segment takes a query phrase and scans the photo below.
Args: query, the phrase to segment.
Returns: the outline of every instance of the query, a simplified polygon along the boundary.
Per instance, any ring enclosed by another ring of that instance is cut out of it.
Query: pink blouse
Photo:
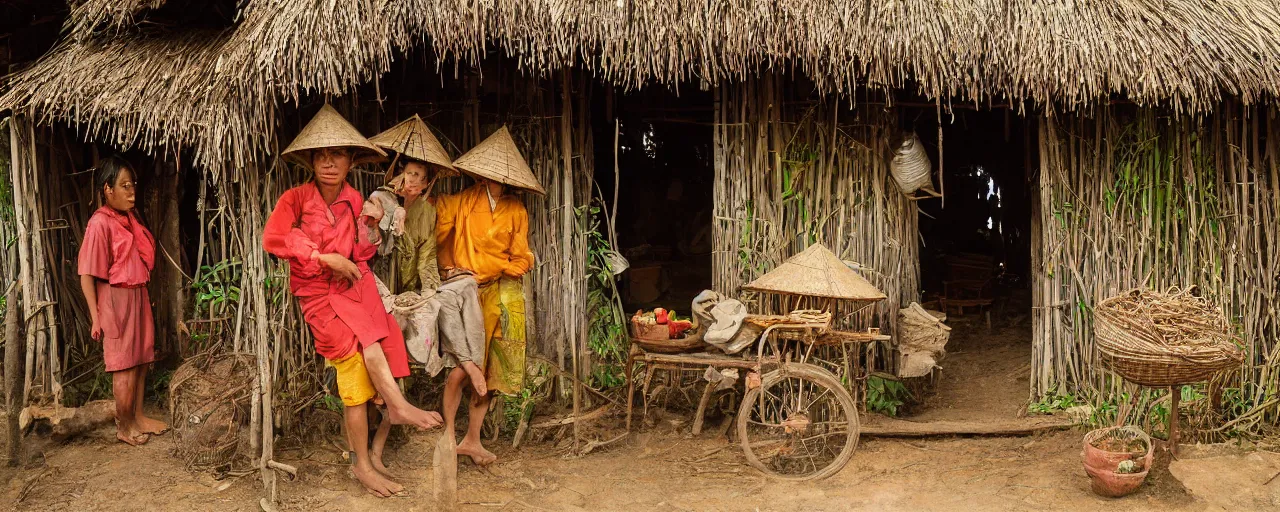
[[[78,274],[91,275],[116,287],[131,288],[145,286],[149,281],[155,262],[155,241],[150,231],[140,223],[132,212],[119,212],[108,206],[102,206],[92,215],[87,224],[85,235],[78,254]]]

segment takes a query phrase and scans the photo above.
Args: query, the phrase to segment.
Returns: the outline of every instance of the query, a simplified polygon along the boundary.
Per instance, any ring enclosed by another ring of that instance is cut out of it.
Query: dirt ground
[[[922,404],[907,411],[906,419],[917,421],[999,421],[1014,418],[1025,413],[1028,400],[1031,352],[1031,334],[1029,320],[1016,321],[1012,324],[1004,319],[996,319],[990,332],[976,314],[963,317],[950,316],[947,323],[953,327],[952,336],[946,347],[947,355],[940,363],[942,369],[935,390],[923,397]]]
[[[747,465],[738,446],[718,435],[720,419],[713,419],[700,437],[691,437],[684,412],[654,412],[651,426],[582,457],[565,457],[566,450],[544,441],[512,450],[508,439],[492,446],[502,460],[487,470],[460,463],[460,510],[486,511],[513,510],[779,510],[1206,510],[1212,504],[1192,495],[1170,474],[1168,457],[1161,454],[1146,483],[1136,494],[1118,500],[1092,495],[1080,458],[1082,431],[1058,431],[1031,437],[917,439],[864,439],[849,466],[825,481],[794,483],[769,480]],[[65,445],[34,446],[24,468],[0,470],[0,506],[20,510],[110,510],[257,511],[261,485],[257,475],[219,481],[208,473],[188,473],[171,454],[172,439],[160,438],[139,449],[113,442],[109,429]],[[935,396],[928,397],[911,420],[1009,418],[1025,407],[1028,339],[1015,328],[992,335],[958,332]],[[439,432],[409,434],[408,441],[388,451],[389,464],[412,494],[406,498],[379,499],[363,492],[334,447],[322,442],[278,451],[277,459],[300,467],[298,481],[281,481],[280,510],[437,510],[431,499],[431,448]],[[589,436],[606,440],[620,433],[620,416],[604,418]],[[1224,447],[1213,455],[1232,454],[1239,450]]]

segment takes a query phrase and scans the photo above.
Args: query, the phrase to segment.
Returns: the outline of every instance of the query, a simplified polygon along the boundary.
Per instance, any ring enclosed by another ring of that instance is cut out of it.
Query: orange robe
[[[436,234],[438,245],[437,257],[441,268],[459,267],[473,271],[480,286],[480,301],[485,320],[486,343],[485,371],[489,389],[508,394],[519,393],[523,386],[525,355],[525,308],[521,277],[532,269],[535,259],[528,242],[528,214],[521,200],[511,196],[496,197],[496,206],[491,210],[485,186],[478,184],[456,194],[436,198]]]

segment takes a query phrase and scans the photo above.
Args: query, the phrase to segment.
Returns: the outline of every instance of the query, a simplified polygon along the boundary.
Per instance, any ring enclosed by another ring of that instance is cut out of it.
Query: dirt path
[[[500,444],[497,451],[504,459],[489,471],[463,464],[460,471],[462,510],[954,510],[1199,510],[1161,463],[1138,494],[1118,501],[1093,497],[1079,460],[1079,432],[1062,432],[1035,438],[912,440],[865,440],[851,464],[835,477],[821,482],[795,483],[769,481],[747,466],[737,446],[709,436],[694,438],[666,430],[636,434],[613,447],[579,458],[567,458],[548,444],[513,450]],[[108,431],[98,438],[51,448],[27,470],[0,469],[0,479],[7,480],[0,503],[15,510],[184,510],[257,510],[258,478],[243,477],[220,491],[222,483],[203,473],[188,473],[168,452],[171,443],[163,439],[136,450],[107,440]],[[300,480],[281,483],[281,510],[434,510],[430,498],[430,448],[433,434],[416,435],[389,455],[394,469],[413,494],[412,498],[380,499],[364,494],[332,448],[313,446],[281,454],[281,459],[300,465]]]
[[[462,464],[459,471],[461,510],[487,511],[510,510],[965,510],[1202,510],[1205,502],[1196,502],[1169,473],[1167,461],[1160,461],[1138,494],[1117,501],[1094,497],[1080,462],[1080,431],[1055,432],[1034,437],[906,440],[864,439],[850,465],[828,481],[797,483],[771,481],[747,466],[739,448],[716,435],[719,420],[713,420],[702,437],[689,437],[687,422],[655,421],[654,426],[584,457],[570,458],[551,444],[535,444],[511,451],[508,440],[494,447],[503,460],[488,470]],[[21,470],[0,469],[0,481],[6,481],[0,505],[18,510],[220,510],[256,511],[260,490],[257,475],[219,482],[206,473],[189,473],[169,453],[172,441],[163,437],[137,450],[111,441],[110,429],[68,445],[49,447]],[[925,398],[924,407],[908,418],[915,421],[1009,419],[1025,408],[1029,333],[1010,328],[993,336],[958,327],[937,393]],[[413,497],[382,500],[365,494],[339,459],[337,449],[318,443],[279,452],[278,459],[300,467],[299,480],[280,483],[280,510],[435,510],[430,498],[431,448],[438,433],[411,434],[407,443],[391,448],[388,460]],[[599,425],[620,426],[621,417],[606,417]],[[592,434],[601,439],[613,437],[616,430]]]
[[[953,328],[952,337],[947,346],[947,355],[941,363],[943,369],[935,393],[924,398],[923,404],[905,418],[914,421],[958,421],[997,422],[1009,420],[1025,413],[1028,397],[1031,350],[1031,334],[1029,325],[1009,327],[997,325],[989,334],[977,315],[948,319]]]

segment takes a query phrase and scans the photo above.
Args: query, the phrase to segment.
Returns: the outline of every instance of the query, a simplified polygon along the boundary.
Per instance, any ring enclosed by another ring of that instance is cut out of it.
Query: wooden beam
[[[1026,419],[1001,422],[953,421],[915,422],[881,417],[877,416],[873,421],[861,426],[861,437],[926,437],[949,436],[1026,436],[1041,432],[1071,428],[1075,423],[1065,418]]]

